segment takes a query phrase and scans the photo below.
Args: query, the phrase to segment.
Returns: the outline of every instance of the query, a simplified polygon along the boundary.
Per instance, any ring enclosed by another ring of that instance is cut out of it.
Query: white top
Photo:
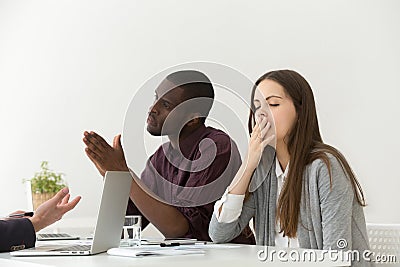
[[[219,223],[230,223],[238,219],[242,211],[243,203],[245,195],[241,195],[229,194],[227,189],[221,199],[216,202],[214,206],[214,213]],[[275,229],[275,246],[280,247],[284,247],[299,248],[298,238],[293,238],[284,237],[283,233],[279,233],[280,229],[279,223],[277,223]],[[288,173],[289,163],[284,173],[277,159],[276,161],[276,175],[278,180],[277,189],[277,201]],[[221,212],[218,211],[222,206]]]
[[[280,228],[279,221],[276,225],[275,230],[275,246],[280,247],[285,247],[298,248],[299,246],[298,239],[296,238],[291,238],[285,237],[284,238],[283,233],[279,233],[280,229]],[[286,168],[285,172],[283,172],[280,165],[278,160],[276,160],[276,165],[277,187],[277,203],[285,180],[287,176],[289,168],[289,163]]]

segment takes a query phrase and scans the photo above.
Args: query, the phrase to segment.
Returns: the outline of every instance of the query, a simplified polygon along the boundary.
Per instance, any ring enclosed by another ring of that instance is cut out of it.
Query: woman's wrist
[[[229,194],[242,195],[246,193],[247,189],[254,171],[254,169],[249,168],[246,166],[242,166],[243,168],[241,171],[241,176],[239,180],[233,185],[230,186],[228,192]]]
[[[249,175],[250,175],[250,178],[257,167],[259,165],[257,164],[256,164],[252,161],[247,159],[246,164],[244,167],[244,174]]]

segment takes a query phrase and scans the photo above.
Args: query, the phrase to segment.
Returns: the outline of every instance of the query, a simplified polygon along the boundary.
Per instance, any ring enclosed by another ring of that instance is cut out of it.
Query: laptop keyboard
[[[54,251],[89,251],[91,249],[91,245],[76,245],[74,246],[66,247],[58,249],[51,250]]]
[[[37,234],[37,240],[40,241],[57,240],[74,240],[79,239],[79,236],[73,236],[67,233],[57,233],[53,234],[49,233],[50,234],[42,233],[41,234]]]
[[[70,235],[69,234],[61,233],[59,234],[39,234],[40,237],[47,238],[53,238],[66,237],[70,237]]]

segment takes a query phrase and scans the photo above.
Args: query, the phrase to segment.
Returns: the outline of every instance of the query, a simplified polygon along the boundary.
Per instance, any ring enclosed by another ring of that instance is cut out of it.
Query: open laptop
[[[106,173],[100,205],[94,234],[93,240],[91,245],[82,245],[82,242],[76,241],[76,244],[72,243],[61,245],[41,245],[33,248],[10,252],[10,255],[15,256],[43,256],[90,255],[96,254],[107,251],[110,248],[115,247],[119,247],[126,209],[128,203],[130,188],[131,188],[132,178],[129,172],[120,172],[112,171]]]

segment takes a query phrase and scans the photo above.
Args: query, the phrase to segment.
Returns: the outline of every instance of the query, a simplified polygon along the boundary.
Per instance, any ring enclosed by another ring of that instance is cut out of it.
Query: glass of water
[[[125,216],[125,218],[123,228],[123,237],[121,241],[120,246],[127,247],[136,246],[140,246],[141,240],[141,216],[139,215],[128,215],[130,216]]]

